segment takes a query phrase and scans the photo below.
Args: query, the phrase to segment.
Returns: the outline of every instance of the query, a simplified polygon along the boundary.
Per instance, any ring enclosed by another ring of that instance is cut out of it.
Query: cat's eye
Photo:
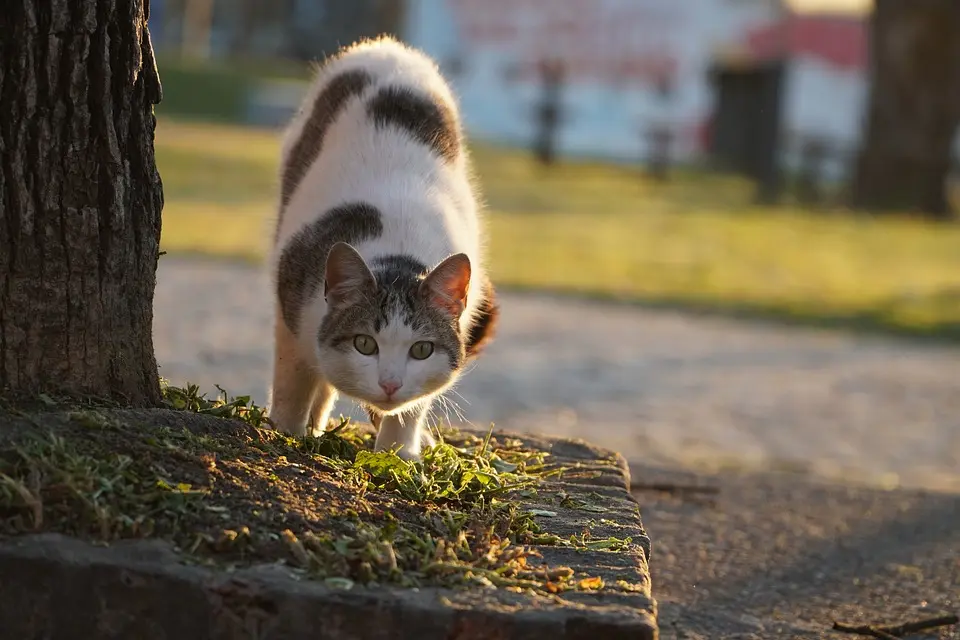
[[[353,343],[357,351],[363,355],[368,356],[376,354],[378,350],[378,345],[374,338],[368,335],[361,334],[356,336],[355,337]]]
[[[413,344],[409,352],[411,357],[417,360],[424,360],[430,357],[434,351],[434,343],[427,341],[420,341]]]

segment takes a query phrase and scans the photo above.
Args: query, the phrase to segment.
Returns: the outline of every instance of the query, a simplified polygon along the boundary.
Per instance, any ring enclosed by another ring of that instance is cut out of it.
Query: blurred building
[[[558,152],[633,161],[649,155],[654,139],[651,129],[670,131],[670,155],[679,162],[709,158],[758,177],[772,165],[797,166],[802,148],[828,148],[825,175],[840,178],[859,142],[868,86],[867,7],[843,14],[798,13],[779,0],[152,0],[151,28],[158,50],[189,49],[192,23],[206,23],[203,55],[318,59],[359,38],[386,32],[395,34],[438,59],[459,93],[468,130],[479,138],[530,146],[543,89],[542,62],[561,62],[564,68]],[[300,97],[297,88],[274,82],[250,89],[252,118],[261,123],[281,123]]]
[[[777,0],[459,0],[408,0],[404,32],[408,41],[437,57],[453,72],[470,130],[481,137],[520,143],[529,139],[531,110],[540,89],[535,67],[540,59],[564,60],[568,80],[563,99],[566,117],[560,143],[562,152],[632,159],[646,153],[644,132],[652,120],[667,124],[674,134],[674,152],[679,159],[699,158],[709,150],[714,135],[739,140],[740,147],[749,147],[752,134],[762,147],[762,129],[775,128],[788,163],[796,141],[824,137],[842,148],[856,145],[866,92],[866,29],[863,15],[808,15],[793,13]],[[732,117],[718,121],[721,93]]]

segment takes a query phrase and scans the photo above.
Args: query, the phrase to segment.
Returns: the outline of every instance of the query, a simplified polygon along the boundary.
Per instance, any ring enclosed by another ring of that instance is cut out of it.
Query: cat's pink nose
[[[393,395],[398,390],[401,388],[402,384],[401,382],[393,381],[380,381],[380,386],[388,397]]]

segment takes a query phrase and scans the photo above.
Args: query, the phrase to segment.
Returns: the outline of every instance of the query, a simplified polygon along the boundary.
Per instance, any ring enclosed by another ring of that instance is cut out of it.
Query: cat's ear
[[[441,309],[456,319],[460,317],[466,306],[468,289],[471,276],[471,265],[467,254],[459,253],[447,258],[434,268],[420,284],[420,293],[433,305]]]
[[[329,304],[335,306],[347,306],[356,304],[369,295],[372,290],[376,288],[376,282],[375,278],[361,256],[353,247],[346,243],[338,242],[331,249],[327,258],[325,270],[324,297]]]

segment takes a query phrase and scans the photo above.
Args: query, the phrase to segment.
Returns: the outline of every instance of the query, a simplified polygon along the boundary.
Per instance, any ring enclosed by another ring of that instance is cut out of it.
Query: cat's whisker
[[[476,361],[471,361],[464,365],[463,369],[460,376],[469,374],[477,365]]]
[[[470,422],[466,419],[465,412],[458,402],[445,394],[444,398],[444,402],[454,410],[458,418],[462,422]],[[456,389],[452,388],[447,391],[449,393],[456,394],[465,404],[470,405],[469,401],[464,398]]]
[[[439,407],[443,409],[444,415],[449,423],[450,419],[450,404],[448,399],[443,395],[439,395],[437,399]]]
[[[437,396],[437,402],[431,408],[431,416],[437,420],[436,427],[437,432],[439,435],[439,429],[441,422],[441,417],[438,412],[439,408],[443,410],[443,418],[444,416],[449,423],[450,420],[448,407],[443,396]]]
[[[466,418],[465,414],[457,402],[447,396],[441,396],[443,404],[448,410],[451,409],[455,412],[459,422],[467,424],[471,426],[476,426]],[[448,421],[449,419],[449,412],[448,414]]]
[[[428,431],[439,440],[441,438],[440,429],[441,421],[439,417],[435,411],[432,408],[430,411],[430,417],[434,420],[433,424],[428,424]]]
[[[455,401],[448,399],[448,406],[452,407],[458,419],[462,423],[469,422],[466,417],[465,413],[459,406]]]
[[[451,387],[448,391],[457,395],[465,404],[470,405],[471,403],[458,391],[457,391],[455,387]]]
[[[448,409],[448,411],[452,409],[457,418],[458,422],[463,423],[467,422],[465,414],[461,409],[457,403],[453,400],[447,397],[444,398],[445,405]],[[448,422],[449,420],[449,416],[448,414]]]
[[[440,419],[437,413],[437,406],[434,404],[430,404],[422,423],[428,434],[438,441],[442,439],[440,432]]]

